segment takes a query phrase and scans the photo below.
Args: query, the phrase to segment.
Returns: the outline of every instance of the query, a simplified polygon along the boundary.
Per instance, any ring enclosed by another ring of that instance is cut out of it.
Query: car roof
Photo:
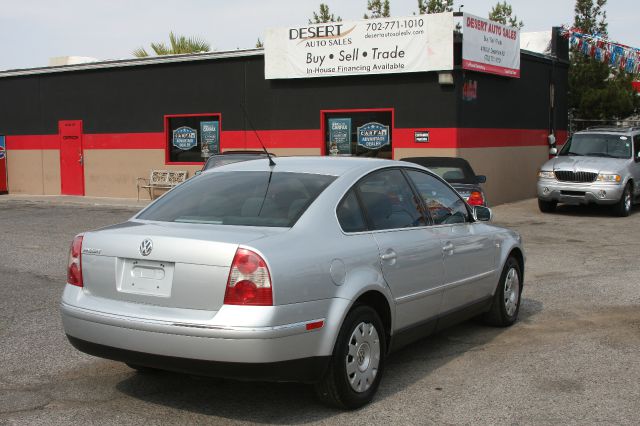
[[[307,157],[297,156],[295,157],[282,157],[272,158],[277,165],[270,167],[267,158],[239,162],[211,169],[205,171],[205,173],[209,173],[235,171],[263,171],[286,172],[307,173],[336,176],[340,176],[353,171],[360,171],[373,170],[380,167],[398,165],[405,165],[393,160],[362,157],[342,157],[320,156],[311,156]]]

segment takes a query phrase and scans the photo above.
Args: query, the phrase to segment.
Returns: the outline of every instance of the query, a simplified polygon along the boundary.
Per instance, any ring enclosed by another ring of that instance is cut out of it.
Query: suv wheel
[[[539,210],[544,213],[550,213],[554,212],[557,206],[557,201],[546,201],[538,198],[538,202]]]
[[[626,217],[630,214],[632,207],[633,200],[632,197],[632,188],[631,183],[628,183],[625,188],[621,197],[621,198],[615,206],[615,211],[618,216],[622,217]]]

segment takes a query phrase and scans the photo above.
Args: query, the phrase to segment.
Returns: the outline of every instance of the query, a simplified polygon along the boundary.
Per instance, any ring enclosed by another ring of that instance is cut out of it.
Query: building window
[[[206,161],[209,156],[220,152],[220,114],[185,114],[181,115],[171,115],[165,116],[165,131],[167,151],[167,163],[201,163]]]
[[[392,158],[393,120],[393,110],[345,110],[343,111],[328,111],[323,113],[325,146],[326,155],[334,155],[360,156],[384,158]]]

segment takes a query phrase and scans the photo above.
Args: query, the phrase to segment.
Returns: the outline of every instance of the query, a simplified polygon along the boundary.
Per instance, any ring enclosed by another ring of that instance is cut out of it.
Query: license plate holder
[[[124,259],[124,263],[121,278],[118,284],[118,291],[124,293],[161,297],[167,298],[171,296],[172,285],[174,269],[174,263],[170,262],[166,262],[132,259]]]

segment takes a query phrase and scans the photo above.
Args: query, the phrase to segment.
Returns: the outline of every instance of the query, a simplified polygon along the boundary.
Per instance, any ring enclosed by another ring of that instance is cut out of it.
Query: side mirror
[[[639,151],[636,156],[636,161],[640,161],[640,151]]]
[[[551,149],[550,147],[549,154],[554,156],[557,155],[558,151],[556,147],[552,147]]]
[[[486,183],[487,178],[486,177],[485,175],[476,175],[476,183],[479,184]]]
[[[473,216],[476,221],[491,221],[493,216],[491,209],[487,207],[481,206],[474,206],[473,209]]]

